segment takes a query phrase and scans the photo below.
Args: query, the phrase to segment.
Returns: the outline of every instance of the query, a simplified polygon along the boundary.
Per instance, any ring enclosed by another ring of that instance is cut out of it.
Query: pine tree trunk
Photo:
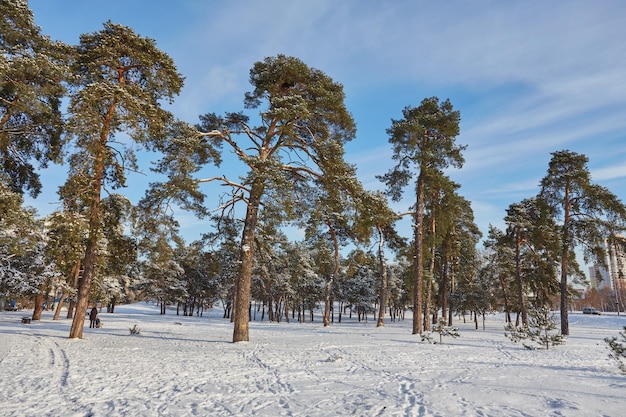
[[[43,293],[38,293],[35,298],[34,309],[32,317],[32,320],[40,320],[42,315],[43,307],[44,296]]]
[[[456,290],[455,283],[455,270],[453,269],[449,269],[449,276],[447,280],[449,283],[449,294],[453,294]],[[453,306],[451,301],[450,300],[449,295],[448,298],[448,304],[449,302],[448,311],[449,309],[448,316],[448,325],[451,326],[453,325]]]
[[[431,331],[431,323],[435,325],[438,321],[436,308],[433,314],[432,321],[427,319],[432,309],[432,297],[434,283],[435,257],[436,248],[434,242],[434,238],[436,231],[436,223],[434,213],[431,213],[430,224],[430,232],[433,238],[433,243],[430,248],[430,254],[431,256],[428,267],[429,275],[426,280],[426,292],[425,309],[426,319],[424,325],[424,331]]]
[[[103,181],[105,152],[111,125],[116,108],[116,103],[114,100],[109,106],[100,135],[98,146],[94,155],[94,165],[92,183],[92,196],[91,209],[89,215],[89,232],[86,244],[85,255],[83,262],[83,273],[78,285],[78,295],[76,307],[76,313],[73,319],[69,338],[82,338],[84,322],[87,309],[90,289],[92,280],[95,274],[96,258],[97,245],[100,233],[101,190]]]
[[[61,310],[64,303],[64,300],[67,298],[68,294],[67,292],[63,292],[61,295],[61,297],[56,307],[55,312],[53,318],[53,320],[58,320],[60,315]]]
[[[379,297],[379,309],[378,316],[377,327],[384,327],[384,318],[387,301],[387,288],[388,284],[387,269],[384,253],[385,236],[381,228],[377,226],[379,237],[378,254],[381,278],[381,285]]]
[[[561,257],[561,294],[560,307],[561,329],[561,334],[565,336],[569,335],[568,314],[568,293],[567,274],[569,250],[569,228],[570,216],[569,185],[565,187],[564,208],[563,237],[562,245],[563,245]]]
[[[500,284],[502,288],[504,309],[506,314],[505,315],[506,319],[505,320],[506,323],[511,323],[510,309],[508,299],[504,277],[500,274],[499,273],[498,277]]]
[[[233,335],[233,342],[249,341],[249,329],[250,311],[249,311],[251,291],[251,280],[253,264],[254,240],[256,227],[258,220],[258,213],[260,202],[264,189],[264,185],[261,179],[256,179],[252,185],[250,192],[249,201],[247,207],[242,238],[240,258],[240,268],[237,276],[234,300],[233,319],[234,326]]]
[[[81,273],[80,269],[82,260],[78,260],[75,265],[72,269],[72,277],[71,275],[72,280],[71,284],[73,289],[77,289],[79,280]],[[73,313],[75,309],[75,297],[72,297],[69,301],[68,306],[68,310],[66,318],[70,319],[73,318]]]
[[[332,303],[332,289],[335,277],[336,277],[339,271],[339,246],[337,237],[334,229],[330,223],[330,221],[327,222],[332,239],[334,247],[334,269],[331,276],[328,281],[326,287],[325,306],[323,322],[325,328],[330,325],[330,318]]]
[[[88,239],[85,257],[83,274],[79,281],[78,289],[78,293],[75,311],[70,332],[70,338],[82,338],[84,322],[87,310],[90,290],[91,285],[91,281],[95,271],[96,246],[95,239]]]
[[[520,310],[522,317],[522,322],[523,326],[528,327],[528,318],[527,311],[524,294],[523,284],[521,270],[521,247],[522,241],[519,230],[516,230],[516,249],[515,253],[516,271],[516,278],[518,289],[518,301],[520,306]]]
[[[414,267],[413,276],[414,280],[413,327],[413,334],[421,334],[422,330],[423,312],[422,313],[423,304],[422,300],[423,284],[423,255],[422,251],[423,241],[423,235],[424,187],[424,170],[422,167],[417,183],[417,197],[415,219],[414,244]]]
[[[447,255],[444,258],[444,267],[442,268],[441,277],[440,301],[442,316],[445,320],[447,314],[448,306],[448,298],[449,290],[448,285],[449,287],[448,280],[448,267],[450,263]]]

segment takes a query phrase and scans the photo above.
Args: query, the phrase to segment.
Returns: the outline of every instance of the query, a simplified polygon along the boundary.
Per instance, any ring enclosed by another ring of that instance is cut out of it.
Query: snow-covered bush
[[[524,347],[528,349],[536,349],[535,345],[525,342],[528,341],[537,343],[541,347],[545,347],[547,351],[550,346],[562,345],[566,340],[559,331],[554,334],[554,330],[558,329],[558,321],[547,307],[536,307],[529,310],[529,322],[528,327],[523,326],[517,327],[510,323],[505,328],[505,336],[516,343],[521,342]]]
[[[431,331],[421,333],[421,341],[427,341],[430,343],[438,343],[433,341],[433,334],[438,332],[439,336],[439,343],[443,343],[443,337],[448,336],[453,338],[460,337],[460,335],[457,328],[451,326],[447,326],[446,318],[440,318],[439,323],[431,327]]]
[[[610,350],[609,356],[617,361],[618,366],[621,371],[626,373],[626,364],[621,360],[626,359],[626,326],[623,327],[624,331],[620,333],[621,338],[621,342],[617,340],[617,337],[610,337],[604,339],[608,346]]]

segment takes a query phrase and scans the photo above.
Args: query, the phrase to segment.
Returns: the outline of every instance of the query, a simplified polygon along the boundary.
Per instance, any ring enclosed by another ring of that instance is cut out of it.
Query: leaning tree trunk
[[[63,292],[59,301],[57,304],[53,317],[53,320],[58,320],[60,315],[61,310],[64,303],[64,300],[67,298],[68,294],[67,292]]]
[[[85,317],[87,310],[92,278],[95,272],[96,246],[95,239],[88,239],[86,252],[84,260],[84,270],[78,286],[78,294],[74,317],[70,331],[70,338],[82,338],[83,334],[83,329]]]
[[[250,304],[254,246],[255,231],[258,221],[258,213],[261,199],[264,189],[264,185],[262,180],[257,179],[252,185],[248,202],[242,238],[240,258],[240,268],[237,275],[234,299],[233,318],[234,329],[233,332],[233,342],[249,341],[249,328],[250,312],[249,308]]]
[[[85,256],[83,262],[84,267],[82,277],[79,281],[78,290],[78,296],[76,306],[76,310],[70,331],[70,338],[82,338],[85,316],[87,311],[90,289],[92,280],[95,274],[96,260],[96,253],[100,232],[100,227],[101,193],[104,170],[104,161],[107,142],[111,124],[116,107],[115,100],[109,107],[104,122],[103,128],[101,131],[97,150],[94,156],[94,172],[92,180],[93,187],[92,192],[93,201],[91,203],[91,210],[89,214],[89,233],[86,244],[85,251]]]

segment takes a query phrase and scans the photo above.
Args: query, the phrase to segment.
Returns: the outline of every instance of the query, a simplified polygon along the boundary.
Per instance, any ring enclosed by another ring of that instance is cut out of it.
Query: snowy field
[[[324,329],[321,323],[288,323],[251,322],[250,342],[231,344],[232,326],[217,309],[203,318],[158,314],[158,307],[143,303],[117,307],[115,314],[100,313],[104,328],[84,330],[84,340],[68,339],[70,320],[51,321],[52,312],[45,312],[42,321],[22,325],[21,318],[33,312],[0,312],[0,416],[433,416],[626,416],[626,378],[609,357],[604,337],[617,335],[626,323],[626,317],[571,314],[570,335],[565,345],[548,350],[529,351],[505,338],[501,316],[488,318],[486,330],[474,330],[472,323],[457,322],[461,338],[444,338],[444,344],[429,345],[411,333],[411,319],[377,328],[373,319],[364,324],[351,319]],[[131,335],[128,328],[138,325],[142,334]]]

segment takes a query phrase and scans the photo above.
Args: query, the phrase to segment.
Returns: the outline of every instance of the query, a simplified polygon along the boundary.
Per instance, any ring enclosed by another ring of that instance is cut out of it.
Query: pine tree
[[[619,333],[622,341],[618,341],[617,337],[609,337],[604,339],[607,344],[610,350],[609,357],[617,361],[618,366],[621,371],[626,373],[626,365],[623,361],[626,357],[626,326],[624,326],[623,331]]]
[[[83,273],[79,283],[77,306],[70,333],[70,338],[81,338],[91,285],[96,274],[97,252],[103,231],[102,194],[106,187],[116,188],[125,186],[127,170],[137,170],[136,158],[132,147],[123,144],[138,143],[151,148],[156,140],[163,137],[172,124],[172,115],[161,107],[161,100],[172,100],[182,87],[183,79],[177,71],[171,58],[157,48],[154,41],[135,34],[130,28],[107,22],[101,31],[81,36],[72,70],[79,80],[77,90],[71,95],[68,111],[70,115],[67,128],[74,139],[74,153],[69,157],[70,171],[68,179],[59,192],[64,201],[79,201],[81,207],[86,207],[89,224],[83,264]],[[123,133],[128,135],[126,140],[116,140],[116,136]]]
[[[588,157],[568,150],[553,152],[546,176],[541,181],[541,191],[539,196],[552,209],[554,218],[560,217],[561,228],[559,257],[561,269],[561,333],[569,336],[568,309],[569,294],[568,275],[573,267],[577,267],[574,252],[574,248],[579,242],[583,242],[583,251],[586,259],[593,258],[600,264],[604,264],[604,251],[601,244],[615,228],[623,228],[626,221],[626,208],[618,198],[606,188],[592,183],[590,173],[587,167]]]
[[[379,293],[378,300],[379,306],[377,327],[384,326],[385,309],[388,303],[388,289],[389,285],[388,268],[385,252],[386,248],[390,248],[396,250],[405,244],[404,239],[400,237],[395,229],[395,222],[401,218],[389,207],[388,202],[383,193],[379,192],[370,192],[364,191],[359,194],[357,205],[359,214],[356,218],[355,227],[358,235],[362,236],[360,240],[369,240],[373,234],[376,236],[377,244],[377,252],[379,281]]]
[[[64,121],[61,111],[61,101],[65,94],[69,71],[67,63],[71,56],[70,48],[59,42],[54,42],[44,35],[34,21],[33,15],[26,0],[2,0],[0,4],[0,170],[12,190],[20,193],[26,190],[34,197],[39,194],[42,185],[36,170],[37,166],[45,168],[49,162],[61,163]]]
[[[559,328],[558,321],[547,307],[534,307],[529,309],[528,326],[517,327],[509,323],[505,328],[505,336],[509,338],[516,343],[521,341],[523,346],[528,349],[533,349],[536,347],[532,344],[526,343],[526,340],[534,342],[547,350],[552,346],[556,346],[565,343],[565,339],[560,331],[553,332]]]
[[[455,338],[461,336],[458,332],[458,328],[447,325],[446,319],[443,316],[434,327],[433,325],[432,330],[421,333],[421,341],[427,341],[430,343],[437,343],[433,341],[433,333],[439,334],[439,343],[442,344],[443,342],[443,337],[450,337]]]
[[[389,187],[388,192],[394,201],[401,200],[402,190],[413,178],[417,178],[416,185],[416,198],[414,220],[414,265],[413,269],[414,305],[413,334],[420,334],[422,329],[423,313],[422,315],[423,301],[424,250],[423,246],[424,223],[425,186],[431,175],[449,166],[461,167],[464,161],[461,153],[464,147],[456,144],[455,139],[459,132],[460,113],[454,109],[449,99],[440,103],[438,97],[423,99],[419,107],[407,106],[403,111],[403,119],[392,121],[392,126],[387,130],[389,141],[393,147],[393,157],[398,163],[391,171],[379,178]]]
[[[342,185],[341,179],[351,168],[344,162],[343,144],[355,137],[355,124],[344,104],[343,87],[319,70],[310,68],[297,58],[279,55],[254,64],[250,72],[250,80],[253,90],[245,95],[244,106],[251,111],[259,110],[260,122],[256,127],[251,124],[250,117],[242,112],[224,115],[208,114],[202,116],[196,135],[183,125],[171,135],[169,141],[162,144],[161,149],[166,155],[158,164],[157,169],[169,175],[170,183],[157,185],[154,194],[169,195],[175,194],[183,207],[206,213],[204,197],[199,188],[203,182],[218,181],[234,190],[220,206],[227,212],[239,201],[247,205],[239,252],[239,270],[235,288],[233,342],[249,341],[249,307],[256,232],[263,199],[271,192],[275,195],[296,200],[303,182],[318,188],[335,186],[338,190]],[[240,181],[225,177],[193,178],[204,164],[217,162],[221,159],[215,150],[226,145],[249,170]],[[293,203],[280,202],[279,207],[293,207]]]

